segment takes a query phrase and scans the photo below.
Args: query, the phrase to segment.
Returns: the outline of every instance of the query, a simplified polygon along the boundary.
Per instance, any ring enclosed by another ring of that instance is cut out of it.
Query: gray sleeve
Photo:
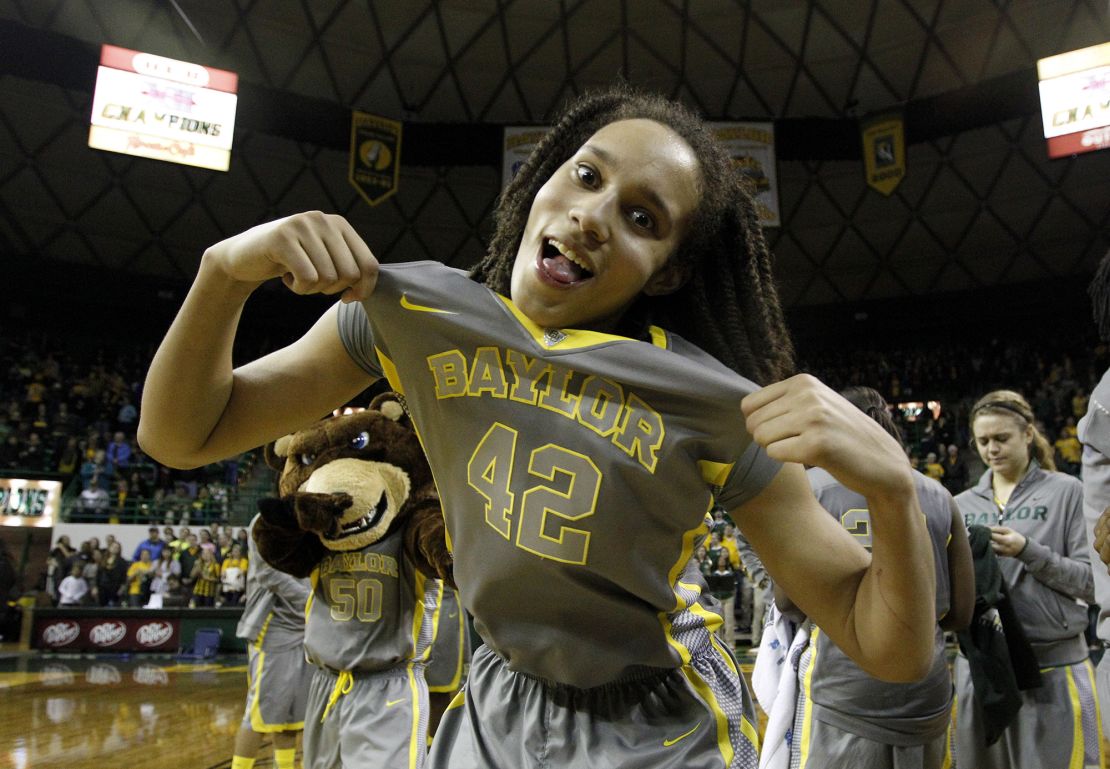
[[[254,576],[260,586],[272,592],[285,600],[299,610],[303,610],[309,596],[310,590],[308,581],[296,578],[274,568],[259,555],[256,551],[252,551],[248,567],[254,571]]]
[[[372,330],[364,306],[359,302],[339,303],[337,316],[338,320],[338,331],[342,342],[352,360],[362,369],[376,378],[381,378],[383,374],[376,356]]]
[[[1068,512],[1065,535],[1067,551],[1061,555],[1042,543],[1028,538],[1024,550],[1016,556],[1026,567],[1032,576],[1045,585],[1063,594],[1093,603],[1095,599],[1093,577],[1089,561],[1087,537],[1084,525],[1080,499],[1077,494],[1074,503],[1066,505]]]
[[[762,446],[749,438],[750,442],[733,469],[721,490],[717,500],[719,504],[727,510],[731,511],[758,495],[773,479],[781,468],[782,463],[770,457]]]
[[[1105,456],[1110,456],[1110,407],[1097,399],[1104,394],[1097,390],[1090,398],[1088,412],[1085,418],[1086,428],[1082,433],[1081,438],[1082,442],[1096,449]]]

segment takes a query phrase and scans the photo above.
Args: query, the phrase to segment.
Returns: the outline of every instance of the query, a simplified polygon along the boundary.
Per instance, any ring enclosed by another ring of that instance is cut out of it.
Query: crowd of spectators
[[[59,536],[48,556],[38,587],[42,602],[54,605],[153,607],[236,606],[243,603],[248,568],[247,547],[248,530],[215,524],[212,528],[200,528],[195,533],[188,527],[150,527],[148,536],[129,554],[123,553],[120,543],[113,534],[106,534],[103,544],[96,536],[74,548],[66,535]]]
[[[135,439],[142,385],[151,355],[149,348],[63,345],[44,333],[5,333],[0,335],[0,474],[58,478],[66,484],[64,519],[87,522],[152,522],[178,524],[208,524],[228,521],[230,504],[242,481],[253,470],[255,457],[252,453],[194,470],[175,470],[159,464],[143,454]]]
[[[982,393],[997,389],[1011,389],[1022,393],[1033,407],[1039,429],[1055,447],[1057,470],[1075,475],[1079,473],[1081,449],[1076,433],[1077,422],[1086,412],[1088,395],[1110,364],[1110,349],[1095,338],[1093,332],[1054,330],[1051,335],[1025,334],[1004,342],[997,339],[916,341],[913,346],[878,349],[867,348],[803,350],[800,366],[837,390],[858,384],[875,388],[894,409],[893,416],[904,437],[911,461],[916,468],[941,481],[954,495],[975,484],[984,468],[972,445],[968,415],[975,399]]]

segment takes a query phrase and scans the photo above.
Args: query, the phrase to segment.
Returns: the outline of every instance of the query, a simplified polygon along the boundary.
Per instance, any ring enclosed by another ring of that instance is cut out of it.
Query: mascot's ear
[[[386,391],[378,395],[372,400],[369,408],[372,410],[378,410],[395,422],[405,422],[406,412],[403,405],[402,397],[396,393],[391,391]]]
[[[287,435],[271,443],[267,444],[264,448],[264,459],[267,465],[272,469],[279,472],[283,471],[285,466],[285,459],[288,455],[289,451],[289,446],[293,436]]]

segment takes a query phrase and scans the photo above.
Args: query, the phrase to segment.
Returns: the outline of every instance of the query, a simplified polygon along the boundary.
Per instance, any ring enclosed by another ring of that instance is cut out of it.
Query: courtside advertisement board
[[[1043,127],[1049,158],[1057,158],[1110,147],[1110,42],[1042,59],[1037,64]]]
[[[104,44],[101,55],[90,122],[89,146],[93,148],[227,172],[229,167],[237,99],[238,75],[231,72]]]

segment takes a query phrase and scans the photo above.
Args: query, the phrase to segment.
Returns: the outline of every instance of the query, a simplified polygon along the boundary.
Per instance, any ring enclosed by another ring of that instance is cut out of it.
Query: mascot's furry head
[[[376,396],[367,410],[327,418],[265,447],[266,463],[281,473],[278,483],[279,497],[259,500],[261,516],[252,531],[262,557],[274,567],[300,577],[307,576],[328,551],[351,551],[367,546],[398,530],[404,530],[406,553],[423,573],[451,582],[451,557],[447,549],[441,508],[431,472],[410,420],[396,394],[389,392]]]

